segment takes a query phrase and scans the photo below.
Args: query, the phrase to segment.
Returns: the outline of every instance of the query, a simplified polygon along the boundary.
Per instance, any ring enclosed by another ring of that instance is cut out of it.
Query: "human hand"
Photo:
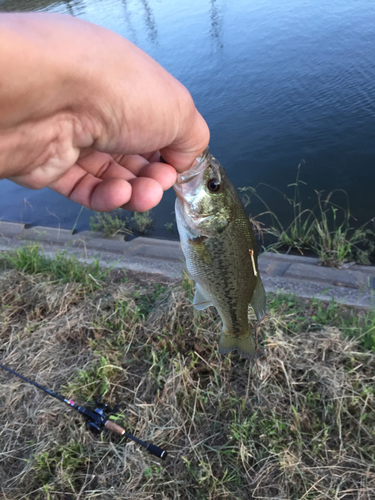
[[[176,178],[176,171],[187,170],[209,142],[208,126],[196,109],[187,89],[145,53],[120,36],[103,28],[72,17],[50,14],[1,14],[0,19],[0,67],[2,78],[0,89],[0,178],[6,177],[21,185],[34,189],[49,187],[74,201],[94,210],[108,211],[121,206],[129,210],[144,211],[158,204],[164,191],[172,186]],[[160,163],[160,152],[168,164]]]

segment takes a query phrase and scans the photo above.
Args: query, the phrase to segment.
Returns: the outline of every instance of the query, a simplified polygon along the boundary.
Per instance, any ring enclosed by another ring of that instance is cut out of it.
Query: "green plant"
[[[249,187],[244,187],[239,190],[247,194],[246,207],[251,201],[251,196],[255,196],[265,207],[266,211],[253,218],[252,222],[262,228],[261,232],[266,234],[276,239],[276,241],[271,243],[268,249],[277,249],[285,245],[288,249],[295,248],[302,252],[311,246],[313,239],[313,231],[315,218],[312,210],[303,208],[301,198],[300,185],[306,185],[300,178],[300,172],[302,163],[299,163],[297,170],[296,181],[287,187],[294,187],[293,197],[289,198],[286,194],[274,187],[264,183],[260,183],[257,188]],[[292,213],[290,225],[284,226],[275,212],[271,210],[270,206],[258,193],[260,187],[265,187],[277,193],[283,200],[287,202],[287,206],[291,207]],[[270,217],[270,224],[264,223],[262,219],[266,217]]]
[[[55,475],[57,469],[64,469],[65,477],[70,476],[77,468],[83,466],[87,460],[82,443],[71,441],[63,445],[59,444],[55,444],[49,451],[41,453],[35,457],[36,464],[35,468],[36,474],[42,482],[44,484],[48,484],[49,480]]]
[[[158,297],[166,291],[166,288],[160,284],[156,283],[152,283],[148,288],[146,293],[141,293],[137,290],[134,294],[134,298],[136,305],[136,314],[144,319],[151,311]]]
[[[84,206],[81,206],[81,208],[77,216],[72,229],[71,232],[71,234],[74,234],[75,232],[76,227],[78,223],[80,216],[82,212],[85,208]]]
[[[174,224],[172,223],[165,223],[165,227],[170,234],[174,233]]]
[[[98,360],[89,369],[79,370],[74,382],[71,382],[67,388],[70,392],[78,392],[79,390],[80,395],[86,399],[94,399],[94,396],[104,396],[108,391],[112,382],[118,378],[124,371],[122,367],[110,362],[106,357],[98,353],[97,354]]]
[[[370,257],[375,255],[375,218],[359,227],[354,227],[355,219],[351,214],[347,194],[342,190],[335,190],[331,192],[324,198],[322,192],[315,191],[317,198],[317,203],[311,208],[304,208],[301,187],[307,184],[300,178],[302,162],[298,165],[296,181],[288,186],[294,188],[292,198],[270,185],[262,183],[256,188],[248,187],[240,189],[247,194],[247,205],[254,195],[267,209],[252,220],[261,228],[262,232],[273,239],[266,249],[275,251],[283,247],[289,252],[292,249],[296,249],[302,254],[307,250],[311,250],[316,253],[324,265],[338,267],[350,261],[366,264],[370,264]],[[258,193],[260,187],[266,187],[279,194],[291,210],[290,223],[285,226],[270,206]],[[341,194],[346,199],[343,207],[332,200]],[[264,222],[263,218],[269,218],[271,223]]]
[[[375,243],[371,241],[371,235],[375,234],[368,226],[372,221],[356,229],[351,224],[353,218],[350,213],[347,195],[343,190],[337,190],[330,193],[325,200],[322,200],[322,193],[317,192],[320,217],[315,220],[315,231],[318,236],[310,247],[317,253],[322,262],[328,265],[339,265],[349,261],[357,261],[363,264],[370,264],[369,257],[375,248]],[[334,194],[342,192],[346,199],[346,209],[332,203],[331,199]]]
[[[96,212],[94,216],[90,218],[90,229],[93,231],[103,232],[104,237],[109,238],[114,236],[118,234],[131,235],[133,234],[129,226],[129,221],[124,215],[124,211],[118,208],[117,210],[105,213]]]
[[[151,214],[151,210],[144,212],[133,212],[133,214],[131,218],[132,224],[133,222],[133,229],[137,231],[138,231],[138,233],[142,235],[146,234],[147,230],[151,229],[153,226],[153,220]]]

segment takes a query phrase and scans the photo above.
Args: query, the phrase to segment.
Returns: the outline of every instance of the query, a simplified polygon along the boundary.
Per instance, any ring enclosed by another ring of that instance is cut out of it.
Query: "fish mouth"
[[[176,184],[183,184],[188,182],[201,172],[205,167],[205,161],[210,153],[208,146],[202,153],[195,161],[194,165],[188,170],[179,174],[178,173]]]
[[[177,196],[179,191],[181,191],[181,186],[186,183],[192,181],[198,175],[203,172],[206,167],[206,161],[210,154],[210,150],[208,146],[203,152],[195,161],[193,166],[188,170],[177,175],[177,179],[173,187],[176,192]]]
[[[173,187],[178,198],[183,200],[185,192],[187,187],[186,184],[190,182],[189,191],[193,193],[198,186],[199,186],[202,173],[203,173],[207,165],[207,160],[210,156],[209,148],[207,147],[202,153],[195,161],[193,166],[188,170],[177,175],[177,179]]]

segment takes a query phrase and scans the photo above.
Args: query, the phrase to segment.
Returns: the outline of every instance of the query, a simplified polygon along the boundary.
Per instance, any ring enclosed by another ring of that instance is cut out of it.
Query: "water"
[[[27,10],[58,12],[77,16],[111,29],[126,37],[147,52],[183,83],[191,92],[198,108],[209,124],[211,131],[211,150],[226,168],[231,179],[237,187],[266,183],[292,195],[286,186],[295,180],[298,165],[303,159],[302,178],[307,184],[305,203],[315,203],[314,190],[344,189],[348,194],[352,212],[361,223],[375,216],[374,196],[375,180],[375,56],[374,45],[375,5],[372,1],[332,0],[287,0],[283,2],[240,0],[192,0],[188,2],[153,0],[0,0],[0,11]],[[30,223],[87,229],[91,212],[47,189],[35,192],[17,186],[8,181],[0,181],[0,219]],[[174,194],[171,190],[165,194],[163,201],[153,212],[156,223],[153,235],[171,237],[163,225],[174,220],[173,210]],[[262,194],[282,218],[287,217],[286,204],[263,189]],[[264,209],[255,199],[248,209],[254,215]]]

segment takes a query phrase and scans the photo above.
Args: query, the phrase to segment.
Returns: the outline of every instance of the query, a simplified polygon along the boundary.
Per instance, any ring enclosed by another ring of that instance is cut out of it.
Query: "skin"
[[[48,187],[76,202],[94,210],[107,211],[120,207],[130,210],[146,211],[158,204],[164,191],[172,186],[176,179],[176,172],[187,170],[209,142],[209,131],[206,123],[197,110],[187,89],[144,52],[120,36],[108,30],[76,18],[61,15],[32,13],[28,14],[0,14],[0,178],[7,178],[23,186],[33,189]],[[167,163],[160,163],[160,153]]]

